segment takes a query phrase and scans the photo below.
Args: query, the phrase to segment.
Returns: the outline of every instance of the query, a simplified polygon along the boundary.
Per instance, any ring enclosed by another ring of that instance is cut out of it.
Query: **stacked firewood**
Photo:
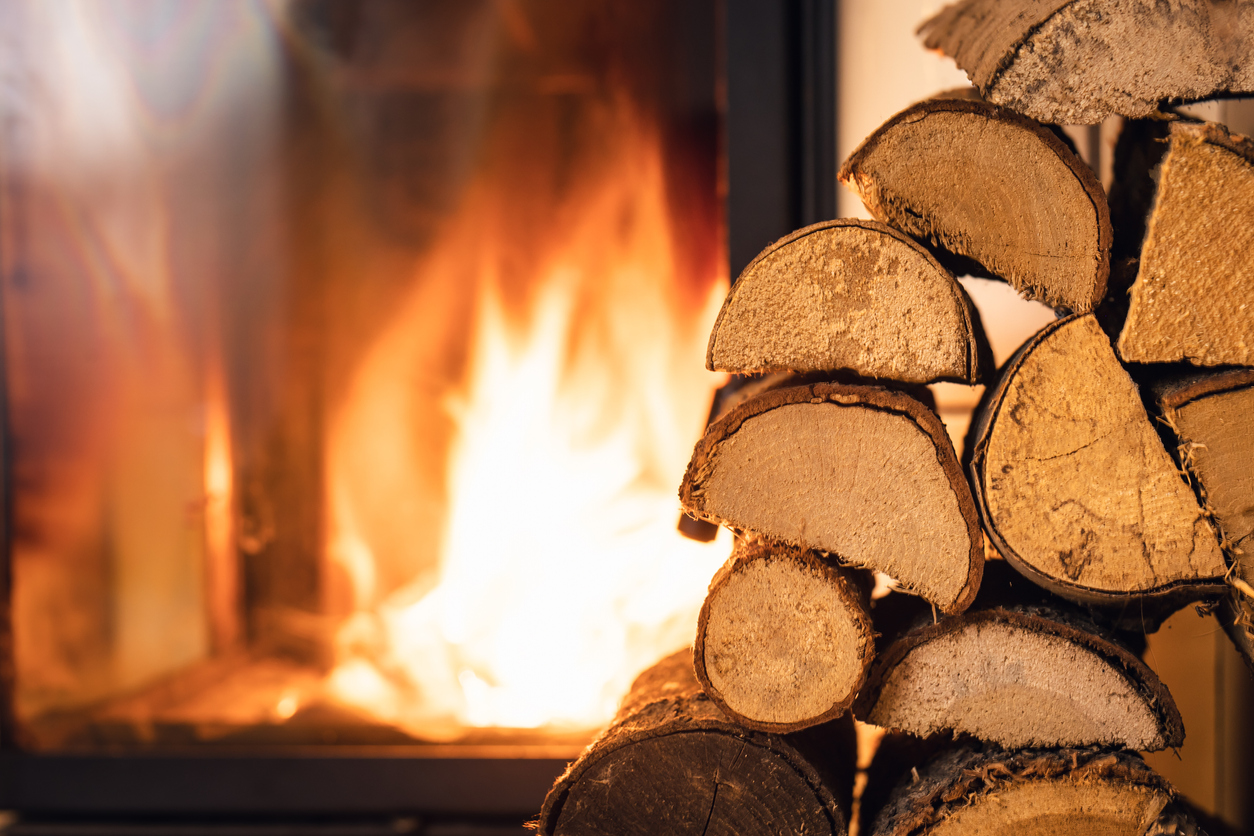
[[[735,374],[689,464],[679,495],[688,514],[735,530],[736,551],[710,584],[692,652],[671,657],[638,679],[614,723],[553,787],[537,825],[546,834],[675,833],[845,833],[850,823],[855,747],[851,716],[888,731],[860,793],[858,824],[862,834],[1037,833],[1185,834],[1201,832],[1171,787],[1135,754],[1180,745],[1184,724],[1168,690],[1139,658],[1145,634],[1186,603],[1212,604],[1242,653],[1254,662],[1254,325],[1254,141],[1159,108],[1160,102],[1254,89],[1246,32],[1254,31],[1254,3],[1072,4],[962,0],[924,25],[928,45],[954,55],[978,89],[915,104],[880,127],[845,162],[839,179],[858,194],[876,221],[838,220],[804,228],[771,245],[744,270],[727,297],[710,339],[707,367]],[[954,274],[998,277],[1059,313],[994,375],[976,309]],[[1126,117],[1110,198],[1054,122],[1094,123],[1114,113]],[[937,380],[987,386],[959,462],[926,387]],[[897,592],[872,600],[873,572],[890,578]]]

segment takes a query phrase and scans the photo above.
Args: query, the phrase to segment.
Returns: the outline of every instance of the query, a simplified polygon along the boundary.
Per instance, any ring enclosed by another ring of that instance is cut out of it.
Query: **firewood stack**
[[[710,336],[707,367],[737,374],[693,455],[679,493],[687,514],[734,530],[736,551],[710,584],[691,655],[672,656],[641,676],[614,723],[554,785],[537,826],[545,834],[674,833],[846,833],[855,753],[850,716],[890,731],[869,770],[857,821],[862,834],[1034,833],[1189,834],[1202,832],[1171,787],[1135,754],[1181,745],[1185,725],[1167,689],[1139,657],[1145,634],[1186,603],[1210,604],[1254,670],[1254,141],[1159,108],[1159,102],[1254,90],[1247,32],[1254,32],[1254,3],[1072,4],[962,0],[923,25],[926,43],[953,56],[978,88],[916,104],[886,122],[849,157],[839,174],[877,220],[835,220],[796,231],[762,251],[734,283]],[[955,273],[998,277],[1059,313],[995,374],[978,315]],[[1125,117],[1111,199],[1053,122],[1091,124],[1115,113]],[[959,460],[925,386],[936,381],[988,384]],[[896,591],[872,602],[873,572],[892,578]]]

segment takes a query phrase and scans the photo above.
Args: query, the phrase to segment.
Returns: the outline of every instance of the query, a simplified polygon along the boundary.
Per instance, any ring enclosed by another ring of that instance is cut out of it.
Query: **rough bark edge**
[[[801,239],[828,229],[854,227],[888,236],[905,245],[924,258],[948,283],[951,292],[958,302],[964,330],[964,340],[967,346],[966,369],[962,377],[941,377],[924,381],[901,381],[909,383],[930,383],[944,381],[975,385],[984,381],[994,368],[991,349],[984,332],[977,310],[965,289],[928,249],[903,233],[881,222],[850,218],[844,218],[816,223],[792,232],[767,246],[744,268],[729,290],[711,331],[706,354],[706,369],[713,371],[727,371],[735,373],[767,373],[791,371],[783,366],[758,369],[716,369],[713,361],[716,340],[726,313],[740,285],[760,262],[777,251]]]
[[[859,144],[842,165],[837,179],[861,197],[863,191],[850,184],[856,182],[865,158],[874,151],[888,132],[904,122],[914,122],[934,113],[949,112],[982,116],[1023,129],[1036,136],[1049,151],[1068,168],[1080,183],[1096,214],[1098,237],[1096,243],[1098,264],[1087,306],[1076,312],[1085,313],[1096,307],[1104,297],[1109,276],[1113,231],[1105,192],[1095,173],[1049,128],[1006,107],[975,99],[933,98],[916,103],[893,116]],[[1054,300],[1042,299],[1047,304],[1059,308]],[[956,256],[973,260],[969,257],[955,252]]]
[[[1174,789],[1135,753],[1096,747],[1047,749],[995,750],[980,752],[965,747],[943,753],[919,770],[919,780],[909,783],[899,783],[875,821],[874,836],[915,836],[963,808],[995,793],[1002,785],[1032,780],[1069,780],[1079,782],[1106,779],[1162,791],[1172,799],[1176,797]]]
[[[805,385],[769,390],[740,404],[709,427],[696,446],[680,487],[679,496],[683,508],[693,516],[736,529],[736,525],[705,511],[703,486],[713,466],[714,454],[721,443],[735,433],[746,420],[777,408],[796,404],[829,402],[844,406],[861,406],[903,416],[914,422],[932,441],[939,463],[948,479],[967,527],[970,546],[965,584],[953,602],[934,602],[946,614],[960,613],[969,607],[978,591],[983,572],[983,533],[975,500],[944,426],[936,414],[921,403],[905,394],[881,387],[832,383],[814,383]],[[790,544],[826,553],[818,544],[797,540]],[[905,590],[931,600],[898,578]],[[832,555],[837,562],[846,565],[854,565],[839,555]]]
[[[921,645],[957,632],[969,625],[1004,623],[1037,633],[1057,636],[1091,651],[1111,664],[1129,683],[1151,708],[1158,722],[1160,741],[1155,750],[1182,745],[1184,738],[1183,720],[1169,691],[1153,671],[1118,643],[1069,623],[1070,615],[1044,607],[1022,607],[1012,609],[998,606],[967,613],[916,629],[895,640],[880,656],[854,705],[855,716],[867,722],[878,700],[885,680],[910,652]],[[967,731],[973,736],[979,736],[973,731]]]
[[[848,712],[860,690],[866,682],[875,655],[874,630],[867,608],[865,590],[843,575],[836,565],[819,558],[815,552],[764,540],[746,544],[737,550],[725,571],[720,570],[710,585],[709,592],[700,610],[693,652],[693,663],[695,674],[707,696],[729,717],[741,725],[753,730],[777,733],[796,732],[837,718]],[[790,723],[773,723],[756,720],[739,713],[728,706],[723,696],[710,680],[705,665],[705,640],[708,623],[710,602],[716,593],[751,562],[758,560],[768,560],[774,557],[799,561],[823,576],[835,587],[838,595],[849,608],[861,635],[862,643],[858,649],[861,671],[854,686],[845,697],[814,717]]]
[[[849,819],[847,805],[842,809],[841,801],[813,763],[795,747],[778,735],[747,730],[729,721],[706,696],[692,677],[690,651],[682,650],[662,660],[637,678],[614,720],[557,779],[547,795],[538,817],[528,825],[538,833],[551,836],[556,827],[569,792],[586,772],[607,756],[621,749],[647,740],[678,734],[712,731],[732,736],[781,757],[814,793],[815,799],[831,822],[833,833],[846,833]]]
[[[1254,368],[1229,368],[1208,372],[1200,369],[1194,374],[1166,382],[1161,387],[1155,387],[1155,396],[1160,408],[1164,410],[1177,410],[1194,401],[1213,395],[1224,393],[1254,386]]]
[[[1048,324],[1022,345],[1003,367],[996,385],[988,389],[975,412],[964,449],[970,451],[969,468],[974,499],[983,520],[986,535],[999,554],[1020,574],[1039,586],[1074,602],[1101,607],[1126,608],[1139,605],[1141,622],[1156,628],[1169,614],[1192,602],[1219,596],[1226,588],[1222,577],[1177,580],[1152,589],[1135,592],[1109,592],[1083,587],[1041,572],[1021,558],[1003,539],[988,507],[984,483],[984,461],[993,428],[1010,383],[1028,357],[1056,331],[1091,314],[1073,314]],[[1136,620],[1124,621],[1120,622],[1134,624]]]

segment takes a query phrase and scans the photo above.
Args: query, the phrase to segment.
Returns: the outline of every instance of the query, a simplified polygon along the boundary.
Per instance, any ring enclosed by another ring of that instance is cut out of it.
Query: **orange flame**
[[[529,299],[513,317],[500,284],[507,260],[484,230],[506,196],[482,188],[468,199],[445,240],[480,265],[467,382],[445,401],[456,430],[447,473],[448,513],[436,578],[421,575],[391,594],[380,595],[381,556],[398,548],[367,536],[358,520],[383,471],[396,469],[414,445],[403,408],[415,375],[413,342],[432,316],[418,290],[355,370],[348,395],[332,426],[328,459],[332,516],[328,555],[351,581],[355,611],[340,629],[330,691],[341,700],[430,739],[452,737],[465,727],[597,726],[606,722],[636,673],[664,654],[691,642],[705,586],[730,549],[727,540],[697,545],[676,533],[676,487],[709,403],[713,382],[703,368],[704,343],[726,286],[711,275],[699,310],[687,310],[677,291],[676,243],[668,222],[665,172],[656,136],[629,121],[617,125],[609,151],[615,164],[571,200],[578,201],[530,281]],[[455,257],[446,251],[430,259],[429,270]],[[359,466],[368,449],[377,469]],[[435,532],[411,531],[412,538],[437,536]]]

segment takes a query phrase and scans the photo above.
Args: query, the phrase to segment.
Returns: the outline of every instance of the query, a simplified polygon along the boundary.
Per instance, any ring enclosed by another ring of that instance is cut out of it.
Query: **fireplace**
[[[327,0],[13,3],[0,5],[0,241],[4,334],[4,543],[0,808],[52,816],[449,816],[515,822],[534,814],[553,779],[607,718],[635,672],[689,640],[696,606],[729,544],[692,542],[677,534],[675,488],[718,381],[701,368],[705,338],[729,277],[775,236],[834,213],[834,4],[810,0],[785,3]]]

